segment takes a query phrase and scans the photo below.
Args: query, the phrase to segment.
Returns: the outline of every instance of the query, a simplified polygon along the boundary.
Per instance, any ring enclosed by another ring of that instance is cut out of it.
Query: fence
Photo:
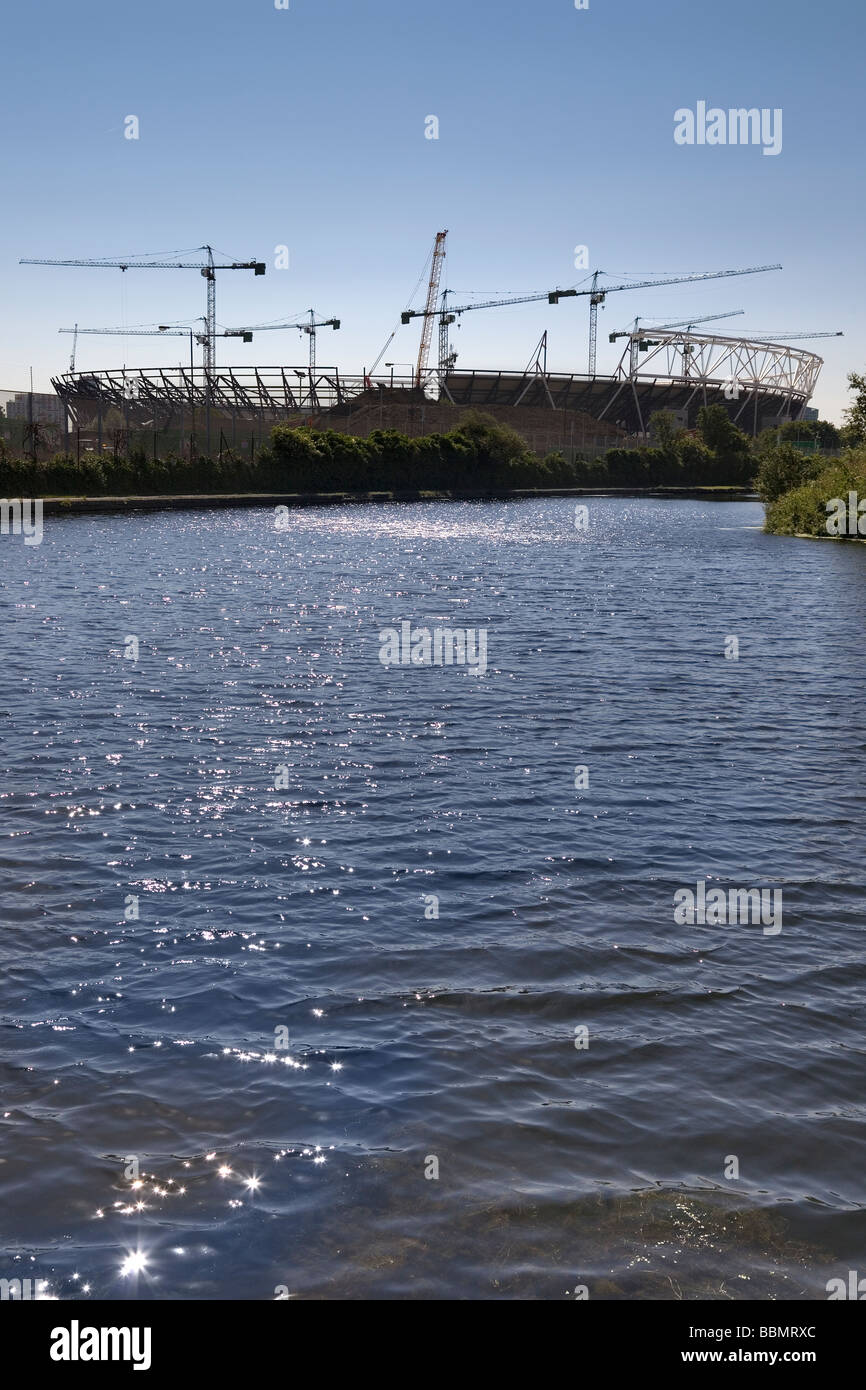
[[[203,408],[179,408],[170,422],[134,422],[127,411],[113,407],[97,409],[87,427],[78,427],[60,398],[46,393],[0,390],[0,450],[14,457],[26,457],[35,462],[46,462],[59,453],[78,460],[89,455],[123,458],[137,454],[152,459],[168,455],[193,458],[200,455],[222,459],[225,455],[250,459],[266,444],[276,418]]]
[[[143,421],[141,403],[88,401],[77,423],[60,398],[43,393],[0,392],[0,408],[7,397],[6,414],[0,414],[0,434],[10,454],[42,463],[61,453],[80,462],[86,456],[155,459],[169,457],[250,460],[268,443],[271,430],[276,424],[308,425],[364,437],[376,430],[395,430],[417,438],[454,429],[470,406],[423,400],[409,404],[377,390],[340,407],[324,410],[234,409],[229,406],[175,401],[170,410]],[[493,404],[485,411],[518,430],[535,454],[563,453],[567,459],[597,459],[613,447],[638,447],[645,440],[625,437],[622,430],[601,424],[580,412]]]

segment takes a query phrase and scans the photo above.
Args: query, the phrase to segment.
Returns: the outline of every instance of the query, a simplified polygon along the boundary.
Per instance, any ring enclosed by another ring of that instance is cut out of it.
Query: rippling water
[[[826,1279],[866,1266],[864,1209],[863,862],[866,550],[763,536],[756,504],[597,499],[582,534],[567,500],[299,510],[279,532],[267,510],[49,519],[40,548],[0,538],[3,607],[0,726],[3,892],[0,1153],[0,1276],[41,1278],[58,1298],[566,1298],[583,1284],[595,1298],[823,1298]],[[488,669],[383,667],[378,630],[401,623],[488,628]],[[672,894],[698,882],[783,888],[784,927],[676,925]],[[739,637],[739,661],[724,658],[728,636]],[[589,787],[575,789],[576,766],[589,768]]]

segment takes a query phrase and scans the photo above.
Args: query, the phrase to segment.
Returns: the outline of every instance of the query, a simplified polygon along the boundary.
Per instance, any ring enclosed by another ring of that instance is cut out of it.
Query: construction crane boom
[[[290,329],[297,329],[309,336],[309,366],[311,374],[316,368],[316,333],[318,328],[330,326],[336,331],[341,328],[341,320],[337,318],[331,318],[324,320],[316,319],[314,310],[310,309],[308,313],[309,317],[302,321],[253,325],[245,331],[252,333],[256,331],[276,331]]]
[[[689,331],[696,325],[701,323],[720,320],[744,315],[745,311],[730,311],[726,313],[701,316],[690,320],[682,320],[652,327],[648,331],[653,332],[684,328]]]
[[[206,280],[207,288],[206,339],[204,344],[205,372],[213,371],[215,364],[216,314],[215,294],[217,270],[253,270],[256,276],[266,274],[266,263],[254,260],[245,262],[236,261],[219,263],[215,261],[212,246],[206,245],[197,249],[206,253],[204,260],[192,261],[176,261],[146,260],[133,258],[119,259],[98,258],[94,259],[65,259],[21,258],[19,264],[71,266],[90,268],[116,268],[124,272],[130,269],[197,269]]]
[[[394,329],[368,372],[365,368],[365,384],[369,386],[372,385],[371,378],[373,373],[384,356],[393,339],[396,335],[396,329]]]
[[[317,328],[327,326],[331,326],[336,330],[341,327],[341,319],[332,318],[325,320],[316,320],[312,323],[308,320],[280,323],[254,324],[249,326],[245,331],[259,332],[264,331],[275,331],[293,329],[304,331],[312,327]]]
[[[173,261],[141,261],[131,260],[125,261],[105,259],[66,259],[20,258],[18,264],[49,265],[71,267],[116,268],[121,270],[149,268],[214,270],[229,269],[253,269],[258,274],[265,274],[266,268],[264,263],[254,261],[246,262],[209,263],[200,261],[191,262]]]
[[[750,341],[771,342],[782,345],[788,341],[810,339],[826,338],[844,336],[843,331],[827,331],[822,332],[780,333],[750,335]]]
[[[79,334],[85,334],[105,336],[138,336],[179,337],[188,338],[190,343],[190,368],[193,369],[193,353],[192,344],[194,340],[201,345],[206,359],[208,339],[206,331],[163,325],[153,329],[141,328],[81,328],[77,325],[72,329],[58,329],[60,333],[74,333],[74,345]],[[219,331],[215,336],[226,338],[241,337],[246,344],[253,341],[252,331],[241,329]],[[70,372],[74,371],[74,360],[70,364]],[[205,324],[204,318],[198,321]]]
[[[623,285],[598,287],[598,276],[604,272],[594,271],[591,289],[587,291],[566,291],[557,298],[567,297],[574,293],[590,295],[589,373],[593,377],[596,371],[597,351],[597,312],[600,304],[603,308],[606,295],[611,292],[681,283],[695,283],[717,278],[725,278],[780,269],[782,265],[776,264],[743,269],[689,274],[681,277],[634,282],[630,285]]]
[[[156,330],[109,328],[102,329],[96,328],[77,328],[78,334],[132,336],[186,337],[190,334],[179,330],[167,330],[163,332]],[[61,328],[57,331],[62,334],[73,333],[77,330]]]
[[[681,328],[690,329],[697,324],[712,321],[716,321],[742,315],[746,312],[742,310],[718,314],[706,315],[688,320],[684,320],[663,324],[657,324],[647,327],[644,331],[649,334]],[[634,336],[638,331],[638,326],[642,323],[646,323],[646,319],[636,318],[631,329],[609,333],[609,342],[613,343],[621,338]]]
[[[593,273],[591,286],[583,289],[578,288],[556,289],[551,291],[443,308],[428,304],[424,310],[405,310],[401,316],[401,322],[405,324],[415,317],[424,317],[426,321],[438,314],[452,321],[455,316],[474,310],[547,300],[552,305],[564,298],[589,296],[590,302],[589,375],[595,375],[597,330],[597,310],[609,293],[676,284],[696,283],[718,278],[726,278],[783,269],[780,263],[775,264],[713,272],[696,273],[683,276],[649,280],[599,287],[598,278],[603,272],[597,271]]]
[[[192,330],[170,328],[160,329],[94,328],[81,328],[77,326],[72,329],[62,328],[57,331],[63,334],[85,334],[109,336],[125,336],[189,337]],[[226,330],[218,332],[216,336],[226,338],[233,337],[241,337],[247,342],[252,341],[252,330]],[[206,342],[206,335],[203,331],[194,334],[197,341],[201,343]]]
[[[586,291],[558,290],[551,292],[546,292],[473,303],[449,308],[447,312],[457,315],[471,310],[480,309],[532,302],[546,299],[554,303],[553,294],[562,297],[578,293],[590,293]],[[422,310],[404,310],[401,315],[401,323],[408,324],[412,318],[421,317],[429,317],[438,315],[443,310],[435,305],[432,309],[426,308]],[[452,292],[444,291],[445,295]]]

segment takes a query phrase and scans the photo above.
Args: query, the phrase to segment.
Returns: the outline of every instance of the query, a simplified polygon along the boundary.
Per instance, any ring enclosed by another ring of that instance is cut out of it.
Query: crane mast
[[[302,331],[309,337],[309,369],[311,378],[316,369],[316,335],[318,327],[331,326],[336,332],[340,327],[340,319],[316,320],[314,309],[309,309],[309,323],[302,325]]]
[[[206,278],[207,292],[206,327],[206,341],[204,345],[204,362],[205,372],[209,375],[215,367],[216,356],[215,347],[216,325],[216,280],[212,248],[206,247],[208,263],[201,271],[202,276]]]
[[[605,295],[597,290],[599,271],[593,273],[590,300],[589,341],[588,369],[590,377],[595,377],[596,373],[597,351],[597,323],[598,305],[604,306]]]
[[[445,256],[445,245],[447,234],[447,229],[436,234],[432,257],[431,269],[426,306],[423,312],[423,321],[422,334],[416,369],[416,385],[420,387],[427,365],[433,330],[433,318],[436,313],[439,288]]]
[[[438,358],[439,376],[441,382],[456,360],[456,353],[451,352],[449,337],[449,326],[455,322],[455,315],[448,312],[448,298],[449,292],[446,288],[442,293],[441,300],[441,311],[439,317],[439,339]]]

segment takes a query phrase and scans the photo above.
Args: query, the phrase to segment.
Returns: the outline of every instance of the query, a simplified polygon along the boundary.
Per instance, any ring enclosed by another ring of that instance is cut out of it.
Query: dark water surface
[[[42,1278],[57,1297],[272,1299],[281,1285],[293,1297],[565,1298],[583,1283],[595,1298],[823,1298],[827,1278],[866,1271],[864,1204],[864,744],[866,549],[764,536],[757,504],[597,499],[584,535],[567,500],[298,510],[281,533],[267,510],[48,519],[42,546],[0,537],[3,606],[0,723],[2,1030],[0,1034],[0,1276]],[[378,630],[398,623],[488,628],[488,670],[382,667]],[[784,890],[783,932],[768,936],[759,925],[676,925],[672,894],[699,881]],[[127,635],[141,641],[136,664],[122,656]],[[740,661],[724,659],[728,636],[739,637]],[[589,767],[589,788],[575,790],[575,766]],[[439,919],[424,917],[428,894],[439,897]],[[130,895],[139,896],[139,920],[123,916]]]

